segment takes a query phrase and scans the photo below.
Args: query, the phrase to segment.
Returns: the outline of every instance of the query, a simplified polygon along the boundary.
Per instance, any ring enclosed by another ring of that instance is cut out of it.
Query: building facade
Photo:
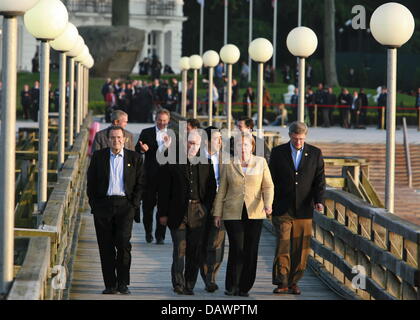
[[[143,50],[139,57],[139,61],[147,57],[157,56],[164,66],[166,64],[172,67],[175,72],[179,72],[178,62],[181,57],[182,51],[182,32],[183,22],[188,19],[183,15],[183,10],[184,0],[130,0],[129,15],[129,26],[145,31],[146,35]],[[69,17],[69,21],[77,27],[82,26],[111,25],[112,0],[62,0],[68,9]],[[19,22],[18,33],[19,37],[18,50],[18,70],[23,71],[32,71],[32,59],[36,56],[38,42],[26,31],[23,21],[23,17],[19,17]],[[133,70],[133,74],[138,72],[138,64]]]

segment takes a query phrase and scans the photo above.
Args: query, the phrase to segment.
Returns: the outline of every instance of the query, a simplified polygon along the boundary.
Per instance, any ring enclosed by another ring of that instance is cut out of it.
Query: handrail
[[[410,153],[410,149],[409,145],[408,136],[407,126],[405,117],[402,118],[403,124],[403,139],[405,151],[406,160],[406,164],[408,177],[408,185],[411,189],[413,184],[412,180],[413,178],[411,160]]]
[[[7,299],[63,299],[65,283],[59,281],[63,275],[66,279],[67,270],[70,265],[71,253],[73,246],[73,235],[77,227],[78,214],[85,192],[84,192],[88,159],[88,128],[91,121],[91,115],[84,122],[83,129],[77,137],[71,151],[64,164],[63,168],[59,173],[42,215],[42,222],[37,229],[20,228],[15,230],[15,236],[30,238],[27,252],[22,266],[17,273]]]
[[[373,207],[355,196],[344,191],[327,188],[325,196],[326,200],[324,214],[314,211],[314,226],[312,243],[313,255],[317,262],[325,267],[327,271],[344,285],[364,299],[387,299],[420,300],[420,227],[389,213],[385,209]],[[365,287],[354,288],[352,281],[356,275],[355,268],[365,271],[364,278]]]

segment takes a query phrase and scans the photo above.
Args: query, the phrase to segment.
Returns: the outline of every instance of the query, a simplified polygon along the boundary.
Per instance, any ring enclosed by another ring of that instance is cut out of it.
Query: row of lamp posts
[[[57,170],[61,169],[64,163],[65,148],[66,80],[66,57],[69,57],[69,108],[67,145],[68,149],[73,146],[73,132],[79,133],[83,118],[88,114],[87,101],[88,69],[92,68],[94,61],[87,48],[74,25],[68,22],[68,13],[64,4],[58,0],[1,0],[0,5],[0,13],[3,17],[3,45],[2,78],[3,86],[0,147],[0,296],[7,294],[13,280],[15,187],[16,115],[17,65],[17,26],[18,16],[24,15],[24,24],[29,33],[40,41],[40,99],[39,118],[38,177],[37,193],[38,213],[44,209],[47,199],[48,149],[48,102],[49,84],[50,46],[59,52],[60,61],[59,76],[59,136],[57,166]],[[76,64],[77,74],[77,101],[74,101],[74,68]],[[72,111],[76,105],[76,112]]]
[[[179,64],[182,75],[182,85],[181,116],[186,117],[187,112],[186,108],[187,94],[187,73],[189,69],[193,69],[194,74],[193,81],[193,118],[197,118],[197,72],[203,65],[209,68],[208,105],[208,124],[212,126],[213,120],[213,83],[214,67],[216,67],[221,59],[227,66],[227,86],[226,103],[227,125],[228,135],[230,135],[232,118],[232,66],[240,59],[240,51],[234,44],[227,44],[220,49],[220,59],[218,53],[213,50],[206,51],[202,58],[198,55],[193,55],[190,57],[182,57]],[[292,30],[287,37],[287,46],[290,52],[299,58],[299,91],[298,120],[303,122],[304,116],[305,59],[314,53],[317,47],[318,41],[315,33],[310,29],[306,27],[299,27]],[[257,38],[250,43],[248,52],[252,60],[258,63],[257,99],[258,119],[257,127],[259,138],[263,135],[262,127],[263,123],[263,81],[264,63],[271,59],[273,52],[273,47],[270,41],[264,38]]]
[[[395,161],[396,100],[396,69],[397,63],[396,50],[404,44],[412,37],[415,27],[415,23],[412,13],[403,5],[391,2],[382,5],[376,9],[371,18],[370,27],[373,37],[381,44],[387,48],[388,54],[387,83],[388,90],[387,107],[386,163],[386,175],[385,208],[390,212],[394,212]],[[304,104],[305,96],[305,60],[315,52],[318,42],[316,34],[310,29],[306,27],[296,27],[288,34],[286,44],[289,52],[298,58],[299,63],[298,93],[299,91],[297,121],[304,122],[305,116]],[[263,88],[263,64],[271,58],[273,53],[273,47],[269,41],[263,38],[257,38],[250,43],[248,51],[251,59],[258,63],[258,97],[257,101],[258,113],[258,135],[262,136],[263,110],[262,102]],[[220,58],[227,66],[227,129],[230,136],[231,126],[232,66],[239,60],[240,54],[239,50],[235,45],[227,44],[220,51]],[[186,108],[187,72],[190,68],[194,70],[194,93],[193,118],[197,116],[196,96],[197,86],[196,70],[203,65],[199,56],[195,55],[189,58],[184,56],[180,61],[180,68],[182,72],[182,102],[181,115],[186,118]],[[203,54],[204,66],[209,67],[208,112],[208,123],[212,126],[213,118],[212,110],[213,98],[213,69],[219,62],[219,56],[216,51],[210,50]]]

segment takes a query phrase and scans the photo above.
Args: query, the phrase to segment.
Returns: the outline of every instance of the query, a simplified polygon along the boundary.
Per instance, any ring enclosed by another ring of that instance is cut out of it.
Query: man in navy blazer
[[[312,231],[312,225],[313,209],[323,212],[323,196],[325,188],[325,178],[323,157],[320,149],[305,142],[308,129],[305,123],[299,122],[293,122],[289,128],[290,141],[272,149],[269,165],[275,189],[272,218],[272,222],[277,234],[277,245],[273,268],[273,284],[278,286],[272,291],[277,294],[285,293],[300,294],[300,288],[296,285],[304,273],[310,248],[310,242]]]
[[[134,216],[139,204],[142,190],[142,159],[139,153],[124,148],[125,132],[121,126],[112,126],[108,128],[107,134],[111,147],[95,151],[92,156],[87,175],[87,193],[94,218],[95,227],[101,260],[101,264],[105,287],[103,294],[114,294],[118,292],[122,294],[129,294],[130,292],[127,287],[130,283],[129,273],[131,262],[131,246],[130,241]]]

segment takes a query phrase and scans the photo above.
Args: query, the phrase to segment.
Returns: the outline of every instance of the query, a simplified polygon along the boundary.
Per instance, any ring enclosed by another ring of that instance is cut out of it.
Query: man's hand
[[[139,141],[139,145],[142,152],[146,152],[150,149],[149,148],[147,144],[143,144],[142,141]]]
[[[215,217],[214,218],[214,225],[218,228],[222,227],[221,226],[221,217],[217,216]]]
[[[315,203],[314,205],[314,209],[318,211],[319,212],[323,213],[324,211],[324,207],[322,203]]]
[[[166,226],[167,224],[168,217],[160,217],[159,220],[160,224]]]
[[[271,216],[272,212],[272,208],[264,208],[264,210],[266,214],[267,218],[269,218]]]
[[[168,134],[164,134],[163,137],[164,145],[166,148],[170,148],[169,147],[171,143],[171,138]]]

